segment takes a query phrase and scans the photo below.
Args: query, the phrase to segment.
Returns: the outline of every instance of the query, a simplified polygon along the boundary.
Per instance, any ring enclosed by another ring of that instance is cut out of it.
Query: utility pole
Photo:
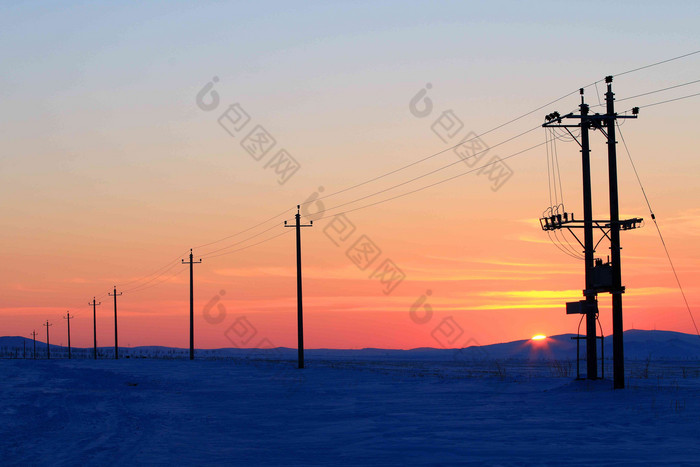
[[[542,229],[546,231],[566,228],[584,248],[585,268],[585,301],[567,303],[567,314],[586,314],[587,379],[597,378],[597,349],[596,322],[598,318],[598,307],[597,294],[605,292],[612,293],[613,348],[614,370],[614,388],[619,389],[624,388],[624,364],[622,310],[622,294],[625,290],[621,283],[621,264],[620,230],[630,230],[640,227],[643,221],[641,218],[619,220],[619,213],[615,129],[616,119],[637,118],[638,108],[632,108],[632,115],[616,115],[614,108],[614,94],[612,90],[612,75],[605,78],[607,85],[606,101],[607,109],[605,114],[589,115],[589,109],[583,99],[583,89],[580,90],[581,98],[580,115],[568,114],[562,116],[557,112],[547,115],[543,127],[564,128],[581,147],[582,157],[584,221],[575,220],[573,213],[557,213],[540,219]],[[610,210],[610,220],[597,220],[592,218],[591,181],[589,132],[591,130],[600,130],[607,139]],[[596,247],[605,238],[609,238],[611,253],[610,260],[606,263],[594,257]],[[571,229],[584,229],[584,243],[581,242]],[[594,228],[602,231],[602,236],[596,244],[593,238]],[[572,134],[569,128],[581,128],[580,140]],[[561,122],[565,119],[580,120],[579,124],[565,124]]]
[[[48,323],[50,322],[47,319],[46,324],[42,325],[46,327],[47,337],[47,359],[50,359],[50,352],[49,333],[49,327],[53,325]]]
[[[118,343],[117,320],[117,296],[122,296],[123,292],[117,293],[115,285],[114,287],[114,293],[108,293],[108,295],[114,297],[114,320],[115,342],[115,359],[118,359]]]
[[[36,332],[34,329],[32,333],[33,339],[33,359],[36,359]]]
[[[614,107],[614,94],[612,90],[613,76],[608,76],[604,79],[607,84],[606,101],[606,116],[608,159],[610,212],[610,241],[612,276],[612,312],[613,334],[613,357],[614,389],[621,389],[625,387],[624,378],[623,318],[622,311],[622,296],[624,289],[621,283],[621,250],[617,171],[615,130],[616,118]]]
[[[587,379],[597,379],[597,339],[596,322],[598,311],[596,298],[598,293],[594,291],[593,278],[593,273],[595,248],[593,236],[592,196],[590,155],[589,132],[590,123],[588,119],[589,106],[584,101],[584,88],[580,89],[581,102],[580,106],[581,120],[580,128],[581,134],[581,142],[583,189],[584,231],[585,295],[586,333]]]
[[[93,309],[93,326],[94,348],[94,358],[96,361],[97,357],[97,350],[96,329],[96,306],[101,305],[101,302],[97,303],[95,297],[93,297],[93,301],[88,305],[92,305]]]
[[[193,252],[190,248],[189,261],[181,260],[183,264],[190,264],[190,360],[194,360],[194,314],[193,281],[193,264],[200,264],[203,260],[195,261],[193,259]]]
[[[67,313],[66,317],[63,318],[67,320],[68,340],[68,358],[71,359],[71,349],[70,330],[70,320],[74,318],[70,316],[68,310]]]
[[[304,369],[304,353],[303,330],[303,310],[302,287],[301,249],[301,227],[312,227],[314,222],[310,220],[310,224],[306,225],[300,223],[300,205],[297,205],[298,212],[295,216],[295,225],[293,226],[287,225],[287,221],[284,222],[285,227],[296,227],[296,254],[297,276],[297,303],[298,307],[297,314],[298,336],[298,369]]]

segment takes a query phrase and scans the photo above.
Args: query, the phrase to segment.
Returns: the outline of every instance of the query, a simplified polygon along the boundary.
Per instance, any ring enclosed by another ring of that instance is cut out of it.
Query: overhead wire
[[[368,184],[409,168],[445,153],[458,147],[513,123],[572,95],[579,91],[575,90],[545,104],[496,126],[469,139],[393,170],[351,186],[341,189],[316,199],[326,199]],[[194,248],[202,248],[216,244],[255,229],[272,221],[284,215],[290,209],[286,209],[280,213],[246,229],[210,242],[198,245]],[[475,171],[475,169],[405,193],[361,207],[346,211],[346,213],[385,202],[405,196],[448,181]],[[700,52],[699,50],[619,73],[614,76],[620,76],[694,55]],[[268,229],[245,240],[221,249],[208,252],[209,257],[222,256],[249,248],[245,247],[228,252],[222,251],[256,237],[272,229]],[[436,171],[429,173],[392,187],[388,189],[379,191],[369,196],[360,198],[354,202],[385,192],[429,175]],[[647,105],[643,107],[649,107],[700,95],[698,93]],[[148,278],[162,270],[168,268],[172,261],[148,276],[143,276],[140,280]],[[584,89],[594,85],[597,91],[597,84],[604,80],[598,80],[583,87]],[[250,246],[258,245],[278,237],[276,236]],[[100,298],[106,297],[109,292],[105,292]],[[527,149],[522,152],[528,151],[542,144]],[[137,281],[137,280],[124,283],[128,285]],[[313,200],[301,204],[307,204],[317,201]],[[514,157],[517,153],[501,160]],[[212,254],[216,252],[223,252],[219,254]],[[145,285],[152,280],[140,285]]]
[[[185,250],[184,252],[177,255],[174,259],[170,261],[164,266],[156,270],[150,274],[132,280],[124,283],[116,283],[122,288],[123,288],[134,283],[139,282],[154,275],[158,273],[163,269],[167,268],[169,266],[174,263],[179,263],[179,260],[185,255],[186,255],[189,250]]]
[[[671,86],[664,88],[651,91],[639,94],[632,96],[616,99],[617,102],[619,102],[644,96],[652,94],[682,87],[698,83],[700,82],[700,79],[692,81],[683,83]]]
[[[274,225],[264,230],[246,238],[229,245],[212,250],[199,255],[203,258],[210,257],[214,254],[231,248],[246,242],[266,233],[271,230],[275,229],[279,227],[278,225]]]
[[[135,288],[130,291],[131,294],[136,293],[143,292],[141,291],[147,290],[160,285],[164,283],[168,282],[174,278],[179,276],[188,271],[188,268],[184,268],[179,271],[160,280],[149,285],[145,285]]]
[[[319,197],[315,200],[302,203],[302,205],[310,204],[319,200],[326,199],[376,181],[404,170],[438,156],[506,126],[547,107],[576,93],[578,90],[566,94],[545,104],[498,125],[473,137],[447,148],[390,171],[364,181]],[[290,210],[286,209],[279,213],[251,227],[213,241],[196,246],[195,248],[201,248],[218,243],[250,231],[282,216]],[[676,60],[693,55],[700,52],[700,50],[685,54],[619,73],[615,76],[623,75]],[[584,89],[595,85],[597,91],[597,83],[604,80],[599,80],[583,87]],[[257,235],[249,238],[250,239],[255,238]],[[214,252],[208,252],[209,255]]]
[[[637,107],[639,108],[646,108],[658,105],[660,105],[685,99],[695,97],[700,95],[700,93],[695,93],[689,95],[683,96],[676,98],[666,100],[649,104],[641,105]]]
[[[167,273],[176,267],[182,265],[181,261],[173,264],[158,274],[151,278],[147,281],[143,283],[128,289],[121,291],[127,293],[140,289],[140,288],[153,282]]]
[[[700,49],[692,52],[684,54],[660,61],[650,64],[622,72],[618,73],[613,76],[622,76],[631,73],[646,69],[673,61],[691,56],[700,53]]]
[[[197,249],[202,248],[213,245],[242,234],[268,223],[275,219],[276,219],[289,212],[289,209],[285,209],[285,210],[253,226],[235,233],[210,242],[195,246],[194,248]]]
[[[286,230],[274,236],[273,236],[259,242],[242,247],[235,250],[225,252],[213,255],[207,257],[203,257],[203,259],[214,258],[231,254],[248,249],[249,248],[262,244],[292,232],[292,230]]]
[[[351,209],[346,210],[339,213],[325,215],[317,219],[320,220],[335,216],[341,214],[345,214],[381,204],[413,194],[424,190],[450,181],[475,172],[482,170],[487,167],[491,166],[503,161],[513,158],[542,146],[546,143],[542,142],[517,152],[490,162],[481,166],[438,181],[400,194],[392,197]],[[338,208],[340,206],[336,206],[325,210],[327,211]],[[386,190],[382,190],[382,192],[387,191],[396,187],[397,185]],[[358,201],[368,197],[364,197],[352,202]],[[373,196],[380,193],[380,192],[370,195]]]
[[[552,182],[553,178],[553,166],[551,152],[551,141],[556,137],[552,128],[546,127],[545,129],[545,142],[547,166],[548,183],[548,187],[550,206],[543,214],[543,217],[554,215],[554,210],[558,203],[553,194]],[[550,230],[546,230],[548,238],[554,246],[568,256],[578,259],[579,258],[566,249],[563,245],[555,231],[554,230],[554,239]],[[554,191],[556,191],[556,181],[554,184]]]
[[[700,333],[687,298],[665,240],[663,236],[652,208],[650,202],[639,175],[624,137],[618,124],[618,132],[633,169],[635,175],[646,203],[660,240],[679,289],[697,335],[700,337]]]
[[[395,189],[429,176],[441,171],[462,163],[467,159],[459,159],[438,168],[386,188],[334,206],[325,210],[326,211],[334,210],[378,195]],[[540,128],[540,124],[538,126],[531,128],[481,151],[472,154],[469,158],[473,158],[478,155],[482,155],[494,148],[510,142],[536,130]],[[541,143],[528,149],[529,150],[543,145],[545,143]],[[476,171],[493,164],[488,164],[486,166],[478,167]],[[473,172],[473,171],[465,172],[465,174]],[[330,217],[331,216],[325,216],[321,218]],[[502,161],[507,158],[501,158]],[[493,162],[497,163],[498,161]]]
[[[550,202],[551,206],[549,210],[553,216],[560,208],[565,211],[564,202],[563,191],[558,153],[556,145],[556,134],[553,127],[546,128],[549,134],[547,150],[548,172],[548,176],[552,179],[548,181],[550,193]],[[569,256],[578,260],[583,259],[583,255],[572,246],[565,233],[561,231],[561,239],[560,234],[557,230],[551,231],[547,230],[547,234],[549,239],[557,248]],[[554,192],[554,204],[552,204],[552,187]]]
[[[578,92],[578,90],[566,94],[554,100],[505,122],[494,127],[471,138],[437,152],[429,155],[413,162],[359,183],[319,197],[315,200],[302,203],[303,205],[315,202],[318,200],[326,199],[373,182],[394,174],[438,156],[465,144],[471,142],[521,119],[547,107]]]

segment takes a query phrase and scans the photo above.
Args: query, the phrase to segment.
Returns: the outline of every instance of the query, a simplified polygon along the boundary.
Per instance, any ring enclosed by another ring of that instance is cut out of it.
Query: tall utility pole
[[[607,85],[606,101],[607,109],[605,114],[589,114],[589,109],[583,99],[583,88],[581,92],[580,115],[568,114],[562,116],[557,112],[547,115],[544,127],[564,128],[581,147],[582,156],[584,221],[575,220],[573,213],[558,213],[539,219],[543,230],[566,229],[574,235],[573,229],[584,229],[584,243],[577,239],[584,248],[585,258],[585,301],[567,303],[567,314],[586,314],[587,378],[594,380],[597,376],[596,325],[598,310],[597,294],[607,292],[612,294],[613,350],[614,388],[619,389],[624,388],[624,364],[622,310],[622,295],[625,290],[621,282],[620,230],[630,230],[640,227],[643,221],[640,217],[620,221],[619,216],[615,130],[616,119],[637,118],[638,108],[632,108],[632,115],[616,115],[614,108],[614,94],[612,90],[612,75],[605,78]],[[592,218],[589,130],[600,130],[606,138],[608,149],[608,163],[610,210],[610,220],[596,220]],[[594,257],[596,246],[605,238],[609,238],[611,251],[610,260],[606,263]],[[581,128],[580,142],[568,128]],[[596,243],[593,238],[593,230],[601,230],[602,238]],[[580,120],[579,124],[563,124],[564,119]]]
[[[596,298],[597,294],[594,289],[593,278],[594,257],[595,249],[593,234],[592,196],[590,155],[589,132],[590,123],[587,117],[589,110],[588,105],[584,103],[583,89],[580,89],[581,101],[580,107],[581,121],[580,127],[581,137],[582,170],[583,180],[584,240],[585,286],[584,294],[585,298],[586,332],[587,379],[597,379],[597,338],[596,323],[598,311]]]
[[[96,361],[97,357],[97,350],[96,329],[96,306],[101,305],[101,302],[97,304],[95,297],[93,297],[93,301],[88,305],[92,305],[93,309],[93,326],[94,348],[94,358]]]
[[[50,352],[49,333],[49,327],[53,325],[51,323],[50,325],[48,319],[44,325],[46,327],[47,337],[47,359],[50,359]]]
[[[33,339],[33,359],[36,359],[36,332],[34,329],[32,333]]]
[[[298,212],[295,216],[295,225],[293,226],[287,225],[287,221],[284,222],[285,227],[296,227],[296,254],[297,276],[297,303],[298,307],[297,314],[298,336],[298,369],[304,369],[304,352],[303,329],[303,310],[302,287],[301,249],[301,227],[312,227],[314,221],[310,221],[310,224],[306,225],[300,223],[300,205],[297,205]]]
[[[615,130],[616,118],[614,107],[614,94],[612,90],[613,76],[607,76],[605,80],[607,84],[606,101],[606,116],[608,159],[610,214],[610,241],[612,276],[612,312],[613,334],[613,354],[614,388],[619,389],[624,388],[624,360],[623,337],[622,296],[624,290],[621,281],[621,261],[620,228],[618,194]]]
[[[193,273],[193,264],[200,264],[203,260],[195,261],[193,259],[193,252],[190,248],[189,261],[181,260],[183,264],[190,264],[190,360],[194,360],[194,314]]]
[[[70,320],[74,318],[70,315],[68,311],[66,317],[63,318],[67,320],[68,340],[68,358],[71,359],[71,350],[70,329]]]
[[[118,359],[118,343],[117,320],[117,296],[120,296],[124,293],[117,293],[115,285],[114,287],[114,293],[108,293],[108,295],[114,297],[114,320],[115,342],[115,359]]]

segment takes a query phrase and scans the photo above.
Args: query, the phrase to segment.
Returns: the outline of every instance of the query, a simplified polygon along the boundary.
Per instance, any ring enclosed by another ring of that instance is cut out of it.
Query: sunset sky
[[[365,348],[459,347],[577,331],[579,317],[565,315],[564,302],[582,299],[583,265],[554,247],[537,220],[550,204],[545,145],[506,160],[513,174],[497,190],[483,169],[376,206],[353,210],[479,168],[496,155],[503,158],[546,141],[542,128],[504,144],[499,143],[541,124],[546,113],[572,111],[579,103],[578,89],[602,78],[700,49],[698,2],[593,2],[533,8],[523,2],[489,2],[485,4],[389,1],[385,2],[174,2],[126,3],[3,2],[0,12],[1,103],[0,214],[0,335],[28,335],[49,319],[54,344],[66,343],[65,313],[70,310],[73,346],[92,346],[92,297],[98,297],[98,345],[113,345],[112,286],[125,293],[118,302],[120,345],[188,346],[189,298],[187,267],[179,263],[194,247],[195,265],[196,346],[200,348],[275,346],[296,347],[296,282],[294,230],[282,227],[302,202],[315,225],[302,231],[306,348]],[[619,102],[619,112],[642,106],[638,120],[626,120],[621,128],[697,320],[700,316],[699,96],[644,109],[644,105],[700,92],[698,83]],[[645,218],[645,228],[622,233],[625,328],[695,332],[625,150],[618,144],[621,216]],[[700,53],[616,78],[612,88],[620,99],[700,79]],[[576,142],[558,140],[557,145],[566,210],[582,217],[580,152]],[[484,132],[570,93],[568,97],[481,137],[490,150],[472,167],[450,150],[388,176],[319,200],[452,147],[468,134]],[[603,134],[591,134],[595,218],[608,218],[607,161]],[[265,155],[245,150],[247,136],[261,125],[276,142]],[[392,289],[381,283],[376,271],[385,263],[397,266],[405,278]],[[299,166],[283,183],[274,161],[289,154]],[[600,295],[601,321],[605,334],[611,334],[610,295]],[[604,99],[604,82],[585,88],[585,98],[592,107]],[[379,250],[369,264],[351,249],[368,241]],[[378,195],[352,202],[418,177],[423,177]],[[458,118],[446,129],[444,115]],[[596,256],[607,257],[605,241]],[[344,224],[333,216],[345,212]]]

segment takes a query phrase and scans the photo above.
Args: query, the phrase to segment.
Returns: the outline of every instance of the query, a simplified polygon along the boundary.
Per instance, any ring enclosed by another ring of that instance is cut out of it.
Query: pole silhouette
[[[101,305],[101,302],[97,303],[95,297],[93,297],[93,301],[88,305],[92,305],[93,309],[93,326],[94,348],[94,358],[96,361],[97,357],[97,350],[96,329],[96,306]]]
[[[624,291],[621,281],[621,261],[620,228],[617,171],[615,130],[616,118],[614,107],[614,94],[612,90],[612,76],[607,76],[605,80],[607,84],[606,101],[606,117],[608,160],[610,216],[610,241],[612,276],[612,314],[613,336],[613,359],[614,389],[621,389],[625,388],[624,377],[623,319],[622,310],[622,295]]]
[[[36,359],[36,332],[34,329],[32,333],[33,339],[33,359]]]
[[[117,296],[122,296],[123,292],[117,293],[115,285],[114,287],[114,293],[108,293],[108,295],[114,297],[114,320],[115,342],[115,359],[118,359],[118,343],[117,320]]]
[[[200,264],[203,260],[195,261],[193,259],[193,252],[190,248],[189,261],[181,260],[183,264],[190,264],[190,360],[194,360],[194,314],[193,281],[193,264]]]
[[[592,195],[589,132],[590,122],[587,118],[590,107],[584,102],[583,89],[580,89],[581,101],[580,107],[581,119],[580,129],[581,135],[582,170],[583,182],[584,238],[585,288],[586,342],[587,379],[597,379],[597,338],[596,321],[598,312],[597,305],[597,293],[594,289],[593,274],[595,248],[593,234]]]
[[[50,322],[47,319],[46,324],[44,324],[42,325],[46,327],[47,337],[47,359],[50,359],[50,352],[49,333],[49,328],[53,325],[48,323]]]
[[[68,311],[66,317],[63,318],[67,320],[68,341],[68,358],[71,359],[71,350],[70,329],[70,320],[74,318],[70,315]]]
[[[301,250],[301,227],[312,227],[314,221],[310,221],[308,225],[300,223],[300,205],[297,205],[298,212],[295,216],[295,225],[291,226],[287,225],[287,221],[284,222],[285,227],[294,227],[296,230],[296,255],[297,277],[297,314],[298,336],[298,369],[304,369],[304,352],[303,329],[303,309],[302,286]]]
[[[614,107],[614,94],[612,90],[612,76],[607,76],[606,110],[605,114],[590,114],[588,106],[583,102],[583,88],[580,92],[582,97],[579,115],[569,114],[561,115],[557,112],[547,115],[543,127],[564,128],[582,148],[583,174],[584,222],[574,219],[573,213],[561,212],[552,212],[551,216],[540,218],[541,228],[546,231],[561,229],[567,229],[584,248],[586,287],[584,291],[585,301],[567,303],[567,314],[585,314],[587,319],[586,333],[588,373],[586,378],[593,379],[597,377],[596,323],[598,314],[597,294],[609,292],[612,296],[613,351],[614,389],[625,388],[624,379],[623,326],[622,317],[622,295],[625,291],[621,278],[621,262],[620,231],[636,229],[642,225],[643,218],[619,219],[619,207],[615,131],[617,119],[637,118],[639,107],[632,108],[632,115],[616,115]],[[607,139],[610,219],[592,219],[591,207],[589,130],[599,130]],[[602,259],[594,257],[596,247],[605,237],[610,241],[610,258],[605,264]],[[584,243],[581,242],[572,229],[584,228]],[[602,238],[595,244],[592,234],[594,229],[602,231]],[[581,129],[581,141],[568,129],[573,127]],[[562,123],[566,119],[580,120],[579,124]]]

